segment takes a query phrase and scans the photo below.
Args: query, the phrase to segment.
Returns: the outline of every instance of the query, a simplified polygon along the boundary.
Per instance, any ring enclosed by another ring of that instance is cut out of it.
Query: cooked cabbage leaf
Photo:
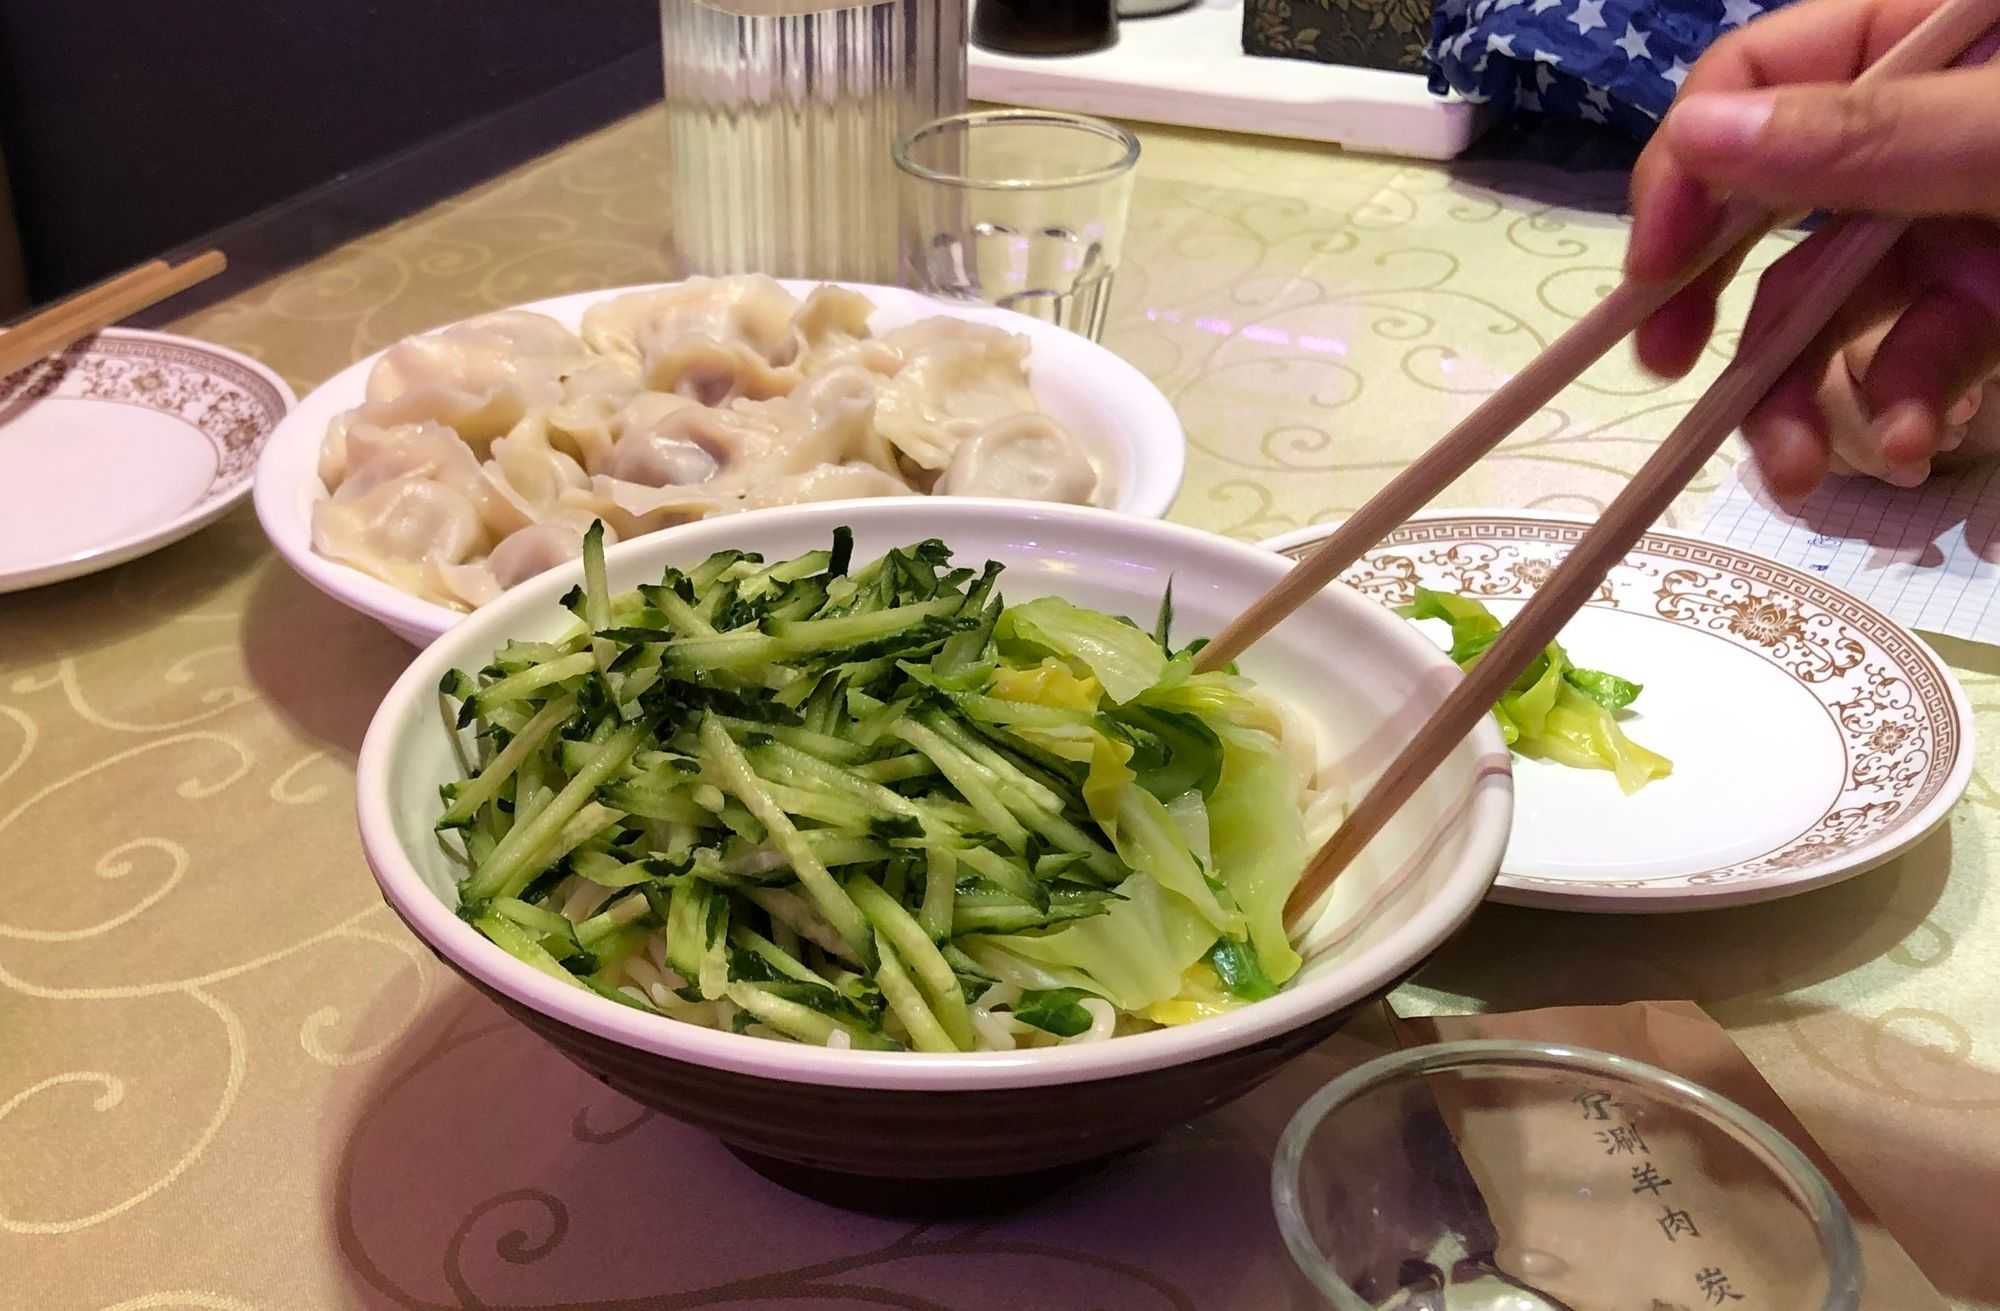
[[[1028,643],[1084,666],[1114,703],[1123,703],[1160,684],[1168,672],[1168,655],[1150,634],[1109,615],[1079,607],[1059,598],[1046,596],[1008,607],[999,620],[995,635],[1004,643]]]
[[[1205,957],[1218,938],[1215,930],[1189,903],[1145,874],[1134,874],[1118,886],[1119,899],[1103,913],[1044,932],[967,938],[964,950],[1003,979],[1042,990],[1078,985],[1128,1011],[1139,1012],[1180,992],[1184,971]]]
[[[1570,767],[1609,770],[1627,795],[1672,772],[1670,760],[1631,741],[1614,716],[1638,699],[1643,686],[1614,674],[1575,666],[1560,643],[1552,642],[1494,707],[1494,716],[1510,749],[1526,757],[1551,760]],[[1497,637],[1503,625],[1479,600],[1418,587],[1411,604],[1398,611],[1412,621],[1441,620],[1450,625],[1450,657],[1464,669],[1477,661]]]

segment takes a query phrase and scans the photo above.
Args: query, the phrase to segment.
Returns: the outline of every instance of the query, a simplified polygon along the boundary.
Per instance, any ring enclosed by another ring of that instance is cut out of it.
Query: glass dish
[[[1861,1288],[1861,1261],[1850,1217],[1826,1179],[1788,1140],[1737,1104],[1659,1068],[1617,1056],[1556,1045],[1482,1039],[1430,1045],[1381,1057],[1331,1082],[1296,1112],[1280,1141],[1272,1186],[1283,1241],[1301,1269],[1337,1311],[1685,1311],[1723,1307],[1751,1311],[1853,1311]]]

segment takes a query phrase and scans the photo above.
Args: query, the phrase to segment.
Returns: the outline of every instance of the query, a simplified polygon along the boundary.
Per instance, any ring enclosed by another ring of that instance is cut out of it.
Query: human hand
[[[1946,472],[1976,460],[2000,454],[2000,373],[1993,374],[1953,402],[1944,412],[1932,453],[1915,466],[1899,465],[1891,452],[1922,449],[1923,434],[1882,431],[1871,409],[1864,385],[1874,358],[1893,325],[1885,321],[1867,329],[1831,353],[1815,396],[1824,423],[1829,457],[1827,472],[1839,476],[1865,476],[1899,485],[1915,485],[1931,474]]]
[[[1749,199],[1781,212],[1821,209],[1895,214],[1920,220],[1822,335],[1747,418],[1743,428],[1768,485],[1779,495],[1802,495],[1828,471],[1863,473],[1905,486],[1923,481],[1937,460],[2000,450],[1995,395],[1985,386],[2000,367],[2000,112],[2000,64],[1913,77],[1871,88],[1850,81],[1933,10],[1939,0],[1803,0],[1720,40],[1699,61],[1633,175],[1634,224],[1626,264],[1627,275],[1642,282],[1676,278],[1716,229],[1724,195]],[[1637,344],[1643,365],[1668,377],[1690,370],[1714,329],[1716,297],[1736,268],[1718,265],[1681,292],[1642,328]],[[1801,247],[1764,272],[1743,336],[1750,341],[1815,274],[1816,250]]]

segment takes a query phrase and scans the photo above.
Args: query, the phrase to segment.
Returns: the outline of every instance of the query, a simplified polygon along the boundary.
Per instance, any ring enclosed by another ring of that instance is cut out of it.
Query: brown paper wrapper
[[[1722,1028],[1693,1003],[1655,1000],[1612,1007],[1585,1006],[1488,1015],[1393,1018],[1396,1039],[1404,1046],[1471,1039],[1504,1039],[1560,1043],[1593,1049],[1653,1064],[1734,1100],[1789,1139],[1820,1169],[1847,1206],[1858,1236],[1864,1263],[1864,1287],[1860,1305],[1868,1311],[1947,1311],[1946,1303],[1808,1132]]]

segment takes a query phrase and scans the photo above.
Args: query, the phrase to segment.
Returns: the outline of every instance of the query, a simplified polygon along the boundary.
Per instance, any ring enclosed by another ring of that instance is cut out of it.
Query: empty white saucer
[[[248,494],[262,443],[296,402],[291,389],[265,366],[236,353],[197,340],[114,327],[0,380],[0,594],[46,584],[109,568],[180,540],[221,516]]]

